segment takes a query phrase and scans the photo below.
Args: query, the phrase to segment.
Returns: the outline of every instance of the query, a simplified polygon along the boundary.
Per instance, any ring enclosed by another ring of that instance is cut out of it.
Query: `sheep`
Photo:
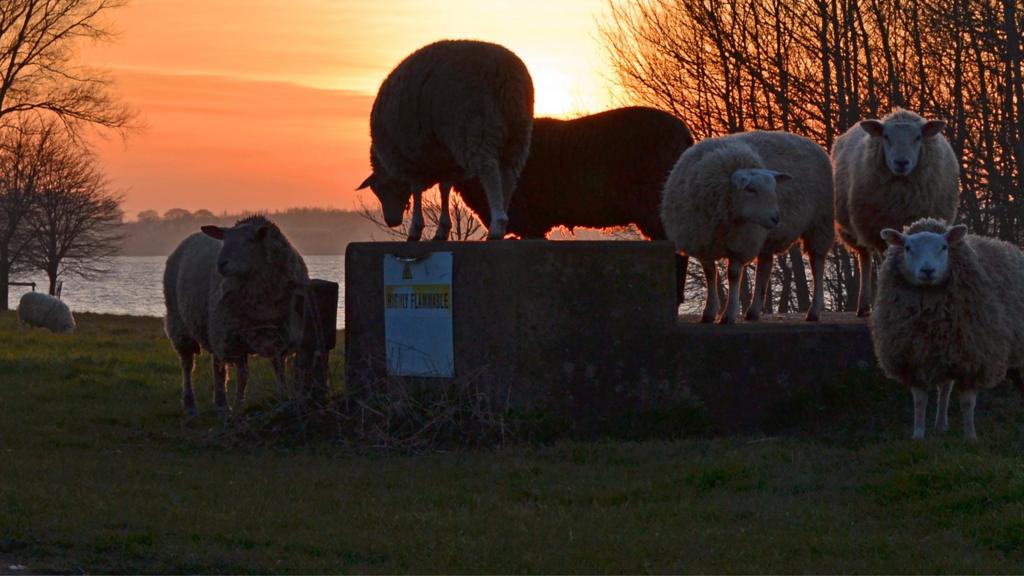
[[[222,413],[230,413],[226,396],[227,364],[235,364],[237,379],[235,410],[240,410],[244,401],[248,375],[248,355],[255,354],[271,358],[277,381],[282,391],[286,390],[284,367],[285,356],[296,350],[301,337],[301,322],[296,322],[295,294],[309,283],[308,271],[302,258],[274,223],[262,216],[252,216],[237,221],[233,227],[202,226],[200,231],[183,240],[168,258],[163,280],[166,309],[165,332],[179,356],[182,372],[182,406],[187,416],[192,417],[196,412],[191,376],[194,366],[194,357],[204,349],[212,353],[213,361],[215,407]]]
[[[760,317],[774,254],[784,251],[799,238],[810,260],[815,285],[814,294],[806,319],[817,321],[823,309],[823,273],[825,258],[834,241],[831,165],[823,148],[808,139],[785,132],[753,131],[708,139],[698,143],[682,154],[669,176],[662,195],[661,216],[667,234],[679,251],[699,260],[704,269],[708,290],[701,322],[714,322],[718,309],[716,259],[728,258],[729,297],[726,308],[718,319],[719,324],[734,323],[739,307],[738,287],[743,267],[756,256],[758,260],[754,296],[746,314],[746,320],[755,321]]]
[[[55,333],[68,333],[75,329],[76,323],[73,315],[67,304],[57,298],[44,293],[36,292],[27,292],[20,299],[18,309],[18,318],[19,326],[26,327],[44,327]]]
[[[864,120],[852,127],[835,141],[831,154],[834,167],[836,226],[839,238],[846,247],[857,255],[860,277],[857,316],[862,317],[869,315],[872,287],[872,254],[885,252],[885,245],[879,233],[885,228],[898,229],[921,218],[932,217],[954,222],[957,213],[959,164],[951,146],[941,133],[947,123],[941,120],[926,120],[914,112],[898,108],[881,120]]]
[[[887,228],[879,234],[889,246],[880,269],[877,298],[870,322],[874,349],[880,366],[889,377],[910,386],[914,405],[913,439],[923,439],[928,398],[927,387],[936,386],[939,397],[935,425],[940,432],[948,429],[948,404],[954,381],[959,385],[964,437],[975,440],[974,411],[978,391],[998,384],[1009,375],[1020,385],[1024,361],[1024,253],[1014,245],[995,239],[967,234],[965,225],[948,226],[943,220],[924,218],[913,223],[902,232]]]
[[[693,137],[684,123],[670,114],[649,107],[626,107],[569,120],[539,118],[534,120],[529,156],[520,176],[508,210],[509,223],[506,232],[525,238],[544,238],[552,228],[563,225],[569,228],[583,226],[596,228],[636,224],[641,233],[653,240],[667,239],[658,214],[661,191],[669,172],[681,154],[693,144]],[[490,215],[487,197],[477,180],[457,182],[455,188],[470,209],[486,222]],[[681,289],[687,265],[686,257],[680,257],[677,263],[677,284]]]
[[[451,225],[448,199],[454,182],[478,177],[485,191],[490,211],[488,239],[496,240],[505,237],[510,199],[528,154],[533,121],[534,90],[531,77],[524,64],[514,53],[499,45],[470,40],[446,40],[427,45],[404,59],[383,81],[371,110],[371,174],[357,189],[369,187],[381,202],[385,223],[392,227],[400,225],[411,195],[414,207],[407,240],[418,241],[423,232],[422,192],[436,184],[440,187],[442,210],[434,240],[447,240]]]

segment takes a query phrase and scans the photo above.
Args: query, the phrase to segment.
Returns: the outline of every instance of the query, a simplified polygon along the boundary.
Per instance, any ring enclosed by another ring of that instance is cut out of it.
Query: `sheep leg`
[[[182,406],[186,416],[190,418],[197,416],[197,410],[195,404],[194,390],[192,384],[192,374],[194,367],[194,354],[191,350],[179,352],[181,369],[182,369]]]
[[[872,284],[872,265],[870,251],[865,248],[857,250],[857,255],[860,272],[860,284],[858,298],[857,317],[868,317],[871,300]]]
[[[286,397],[290,396],[289,387],[286,380],[285,361],[283,355],[275,355],[271,360],[273,368],[278,385],[280,393]]]
[[[488,240],[500,240],[504,238],[508,223],[507,208],[505,200],[505,193],[501,174],[497,166],[492,164],[486,167],[480,175],[479,179],[487,197],[491,218],[488,230]],[[508,193],[509,199],[512,193]]]
[[[923,439],[925,435],[925,428],[926,412],[928,401],[928,394],[927,390],[916,386],[912,386],[911,390],[913,398],[914,414],[913,439],[918,440]]]
[[[701,320],[702,323],[709,323],[713,322],[717,314],[719,306],[717,288],[717,267],[714,261],[706,262],[702,263],[706,281],[707,289],[706,301]]]
[[[810,253],[809,258],[812,270],[812,276],[814,284],[814,294],[806,317],[806,321],[818,321],[824,309],[824,283],[823,279],[826,254],[820,254]]]
[[[739,308],[739,285],[741,280],[743,268],[743,263],[730,258],[728,264],[728,271],[729,293],[726,307],[718,321],[719,324],[734,324]]]
[[[247,358],[243,356],[236,364],[236,387],[235,408],[236,412],[240,414],[244,403],[247,384],[249,374],[248,373]]]
[[[964,438],[972,441],[977,439],[975,428],[974,417],[977,395],[977,389],[966,389],[960,393],[959,398],[963,424]]]
[[[411,220],[407,240],[411,242],[419,241],[421,237],[425,225],[422,210],[422,191],[413,192],[413,207]]]
[[[507,167],[502,170],[502,192],[503,204],[507,215],[511,205],[511,200],[516,187],[519,175],[511,167]]]
[[[227,401],[227,370],[224,361],[214,356],[212,360],[214,400],[215,407],[218,413],[222,414],[229,414],[231,409]]]
[[[689,260],[688,256],[680,254],[676,254],[676,278],[677,300],[677,305],[683,304],[685,300],[686,277]]]
[[[938,396],[938,405],[935,422],[935,428],[936,432],[944,432],[948,431],[948,416],[949,402],[953,386],[953,381],[948,381],[942,383],[937,386]]]
[[[745,316],[746,320],[751,321],[758,321],[761,315],[764,301],[767,295],[767,290],[774,258],[773,254],[763,254],[758,256],[755,285],[753,298]]]
[[[452,184],[443,182],[439,186],[441,201],[441,212],[438,221],[435,233],[432,239],[434,241],[447,241],[450,231],[452,227],[452,221],[450,212],[449,201]]]

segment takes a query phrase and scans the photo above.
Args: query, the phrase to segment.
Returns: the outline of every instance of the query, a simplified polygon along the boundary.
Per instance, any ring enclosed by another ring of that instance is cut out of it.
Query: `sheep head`
[[[223,241],[217,260],[217,270],[220,275],[227,278],[245,278],[253,271],[265,265],[268,260],[268,239],[273,229],[268,223],[262,222],[238,223],[230,228],[209,225],[201,227],[202,232],[211,237]]]
[[[919,163],[924,139],[934,137],[942,132],[946,125],[946,121],[936,120],[917,122],[903,120],[883,122],[874,119],[861,121],[858,125],[873,138],[880,138],[886,165],[893,175],[901,177],[911,174]]]
[[[390,227],[400,226],[412,195],[411,187],[404,181],[390,177],[385,173],[375,170],[356,190],[361,190],[369,187],[381,204],[385,222]]]
[[[967,227],[963,225],[956,225],[943,232],[922,231],[910,234],[903,234],[893,229],[888,228],[881,231],[882,238],[890,245],[901,249],[902,254],[889,257],[899,257],[901,272],[906,281],[913,286],[928,287],[943,285],[948,279],[950,274],[949,247],[963,241],[967,233]]]
[[[745,168],[734,171],[731,176],[733,214],[738,221],[757,224],[769,230],[774,228],[780,223],[780,212],[776,187],[778,183],[785,182],[791,178],[788,174],[760,168]]]

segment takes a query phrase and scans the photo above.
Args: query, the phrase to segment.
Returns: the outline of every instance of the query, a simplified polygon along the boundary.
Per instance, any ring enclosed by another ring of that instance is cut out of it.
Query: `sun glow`
[[[536,116],[572,117],[613,107],[615,100],[596,35],[595,18],[605,4],[597,0],[446,0],[296,0],[289,2],[226,0],[136,0],[111,15],[121,36],[112,44],[82,47],[85,62],[110,69],[122,96],[139,111],[149,129],[127,143],[102,143],[101,152],[115,185],[127,191],[125,209],[130,215],[148,208],[267,209],[304,205],[353,207],[357,197],[352,190],[366,176],[369,141],[369,107],[382,80],[402,58],[423,45],[444,38],[472,38],[504,44],[522,58],[534,79]]]

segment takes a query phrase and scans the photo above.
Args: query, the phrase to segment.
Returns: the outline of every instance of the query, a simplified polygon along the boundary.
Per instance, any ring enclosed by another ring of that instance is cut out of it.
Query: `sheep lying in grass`
[[[902,233],[887,228],[879,234],[889,245],[879,276],[879,288],[871,325],[875,354],[887,375],[911,387],[914,404],[913,438],[922,438],[925,433],[925,416],[928,399],[927,387],[938,388],[938,407],[935,424],[937,430],[944,431],[948,426],[948,403],[954,380],[959,388],[964,434],[967,439],[975,439],[974,410],[978,391],[998,384],[1010,374],[1020,385],[1024,358],[1024,253],[1014,245],[994,239],[969,235],[964,225],[949,227],[941,220],[923,219],[912,224]]]
[[[926,120],[914,112],[897,109],[882,120],[865,120],[854,126],[836,140],[831,153],[835,174],[835,197],[836,227],[840,240],[857,255],[860,272],[860,286],[857,311],[858,316],[867,316],[871,302],[872,276],[871,255],[886,250],[880,234],[883,228],[899,229],[921,218],[930,217],[953,222],[957,214],[959,166],[953,150],[941,132],[947,123],[940,120]]]
[[[307,268],[302,258],[275,224],[260,215],[239,220],[233,227],[202,226],[202,232],[187,237],[168,258],[164,276],[164,290],[166,309],[165,330],[180,358],[182,373],[182,405],[187,415],[194,416],[196,412],[191,376],[194,366],[194,357],[204,348],[213,354],[215,405],[220,412],[230,412],[226,397],[227,364],[235,364],[237,379],[235,409],[240,410],[244,401],[248,375],[247,359],[251,353],[271,358],[278,384],[282,390],[286,389],[284,366],[286,356],[296,350],[301,338],[301,322],[296,321],[295,292],[309,283]]]
[[[20,299],[18,309],[18,321],[20,326],[41,327],[46,328],[55,333],[68,333],[75,329],[76,323],[73,315],[66,303],[48,294],[37,292],[27,292]]]
[[[683,153],[669,176],[662,196],[661,215],[667,235],[682,253],[701,260],[709,290],[701,322],[713,322],[718,311],[716,259],[728,258],[729,298],[724,311],[718,319],[720,323],[734,323],[739,306],[738,289],[742,268],[756,256],[758,260],[754,297],[746,316],[748,320],[757,320],[761,312],[774,255],[787,250],[798,238],[810,259],[815,287],[807,321],[816,321],[824,307],[823,274],[825,258],[834,241],[832,189],[832,173],[828,156],[822,148],[808,139],[784,132],[755,131],[703,140]]]
[[[419,240],[423,229],[422,192],[435,184],[440,185],[442,210],[434,240],[446,240],[452,224],[448,200],[454,182],[478,178],[485,192],[490,212],[489,239],[504,238],[508,221],[507,211],[513,191],[528,154],[533,120],[534,91],[531,78],[524,64],[514,53],[499,45],[476,41],[448,40],[425,46],[403,60],[386,78],[380,88],[371,112],[371,165],[374,171],[358,188],[370,187],[381,202],[385,221],[391,227],[400,225],[411,195],[413,202],[413,211],[408,240]]]

